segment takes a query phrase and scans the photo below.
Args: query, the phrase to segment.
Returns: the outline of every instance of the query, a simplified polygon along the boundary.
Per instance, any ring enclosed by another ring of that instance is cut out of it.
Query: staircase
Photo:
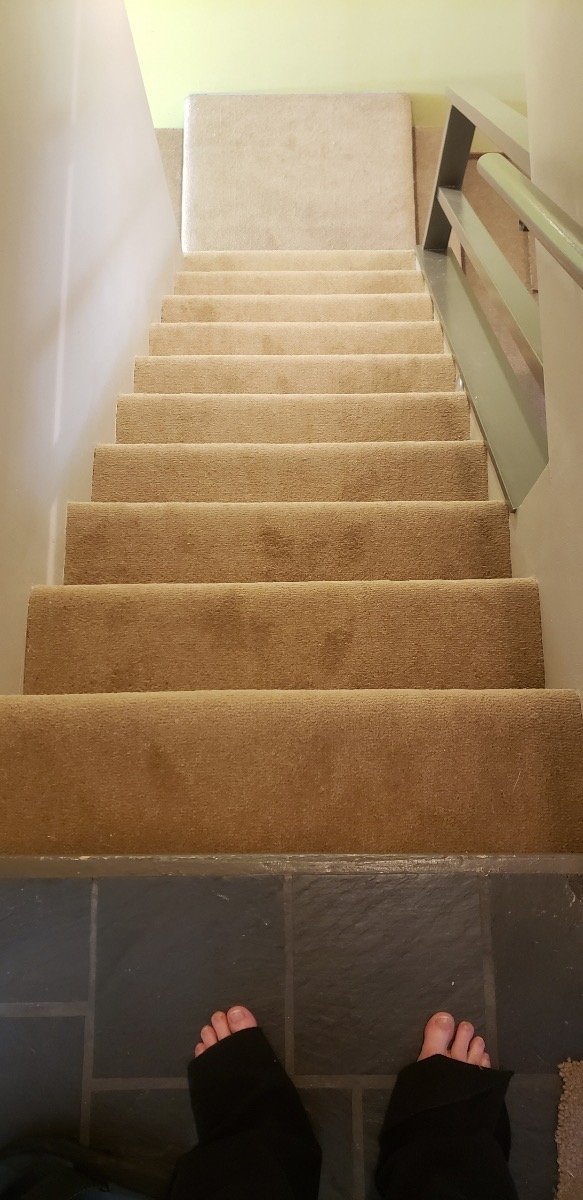
[[[150,356],[136,361],[134,394],[119,399],[117,443],[96,450],[92,502],[70,505],[64,587],[34,589],[29,610],[24,696],[0,700],[0,784],[4,800],[3,851],[10,854],[315,853],[538,853],[583,850],[583,726],[577,693],[545,690],[538,595],[534,580],[511,578],[507,509],[488,499],[485,449],[469,437],[469,407],[412,252],[202,253],[188,257],[151,336]]]

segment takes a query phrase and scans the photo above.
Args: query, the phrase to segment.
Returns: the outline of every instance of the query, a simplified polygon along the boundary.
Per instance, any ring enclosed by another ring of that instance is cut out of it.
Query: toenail
[[[242,1019],[244,1015],[244,1012],[242,1008],[235,1007],[229,1010],[229,1016],[236,1021]]]
[[[442,1014],[438,1014],[436,1019],[439,1024],[444,1027],[449,1027],[451,1023],[451,1015],[444,1013],[440,1013]]]

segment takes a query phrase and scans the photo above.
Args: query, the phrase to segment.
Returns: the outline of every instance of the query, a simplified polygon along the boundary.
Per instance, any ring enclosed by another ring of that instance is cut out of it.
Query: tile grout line
[[[321,1076],[296,1074],[292,1077],[297,1088],[304,1090],[344,1091],[357,1089],[371,1091],[393,1089],[395,1082],[395,1075],[362,1076],[346,1075],[325,1075]],[[165,1090],[179,1091],[188,1090],[188,1082],[183,1076],[175,1077],[148,1077],[129,1076],[125,1077],[94,1077],[91,1082],[92,1093],[101,1092],[122,1091]]]
[[[486,1027],[486,1047],[494,1066],[498,1066],[498,1039],[496,986],[493,947],[489,882],[487,878],[479,878],[478,883],[483,964],[483,975]]]
[[[89,1011],[87,1003],[81,1002],[2,1002],[0,1006],[0,1019],[7,1018],[13,1019],[40,1018],[46,1019],[68,1017],[86,1017]]]
[[[93,879],[91,887],[91,904],[89,946],[88,1007],[85,1023],[80,1122],[80,1143],[89,1146],[94,1058],[95,1030],[96,979],[97,967],[97,935],[98,881]]]
[[[293,1077],[295,1070],[294,987],[294,953],[293,930],[293,878],[287,874],[283,879],[284,950],[284,1030],[285,1062],[286,1072]]]
[[[91,1083],[91,1090],[93,1094],[102,1092],[149,1091],[188,1091],[188,1081],[181,1075],[180,1077],[124,1077],[120,1078],[112,1077],[92,1078]]]
[[[342,1090],[358,1088],[362,1090],[385,1090],[394,1088],[397,1075],[308,1075],[296,1074],[294,1079],[298,1087],[305,1089]]]
[[[353,1200],[365,1200],[364,1155],[364,1131],[363,1092],[362,1087],[356,1085],[352,1091],[352,1145],[353,1167],[353,1187],[352,1194]]]

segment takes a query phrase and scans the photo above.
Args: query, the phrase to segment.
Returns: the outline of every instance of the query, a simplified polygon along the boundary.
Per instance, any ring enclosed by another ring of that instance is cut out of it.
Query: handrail
[[[449,245],[452,227],[478,271],[493,284],[507,309],[522,340],[529,345],[540,370],[542,355],[538,305],[461,191],[476,127],[482,131],[512,158],[516,167],[498,155],[488,155],[484,176],[493,178],[501,195],[510,190],[516,205],[521,204],[528,216],[521,214],[525,225],[537,232],[543,219],[533,202],[536,191],[525,193],[524,188],[532,187],[517,168],[529,171],[527,118],[475,86],[449,89],[451,102],[424,240],[417,253],[437,311],[454,354],[471,403],[481,427],[510,508],[517,509],[548,461],[546,432],[538,410],[533,405],[524,380],[514,371],[489,321]],[[557,242],[559,225],[564,236],[567,223],[556,220],[561,211],[555,211],[554,234],[547,229],[547,240]],[[561,243],[563,255],[568,255],[564,237]]]
[[[447,95],[455,108],[470,120],[473,125],[484,133],[522,170],[530,175],[530,160],[527,118],[505,103],[478,86],[464,86],[447,89]]]
[[[478,163],[478,172],[514,210],[528,228],[555,259],[579,285],[583,287],[583,227],[576,222],[510,163],[499,154],[489,153],[481,157]]]
[[[549,461],[545,430],[533,420],[527,396],[522,393],[513,370],[496,337],[469,283],[452,251],[445,255],[419,248],[420,263],[453,354],[462,374],[467,394],[483,433],[510,508],[515,510]]]
[[[440,188],[438,194],[440,205],[464,249],[478,271],[490,281],[505,304],[517,328],[535,356],[538,363],[542,365],[542,345],[538,305],[464,195],[458,190]]]

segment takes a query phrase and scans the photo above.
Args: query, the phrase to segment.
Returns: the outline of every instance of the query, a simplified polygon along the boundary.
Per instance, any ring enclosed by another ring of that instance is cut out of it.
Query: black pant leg
[[[374,1178],[381,1200],[517,1200],[517,1194],[509,1171],[510,1129],[505,1103],[505,1095],[512,1073],[479,1068],[437,1055],[408,1067],[400,1073],[389,1104],[379,1140],[380,1154]]]
[[[170,1191],[170,1200],[317,1200],[320,1172],[321,1152],[296,1089],[259,1028],[242,1031],[220,1042],[191,1063],[189,1069],[190,1092],[199,1144],[177,1164]]]

